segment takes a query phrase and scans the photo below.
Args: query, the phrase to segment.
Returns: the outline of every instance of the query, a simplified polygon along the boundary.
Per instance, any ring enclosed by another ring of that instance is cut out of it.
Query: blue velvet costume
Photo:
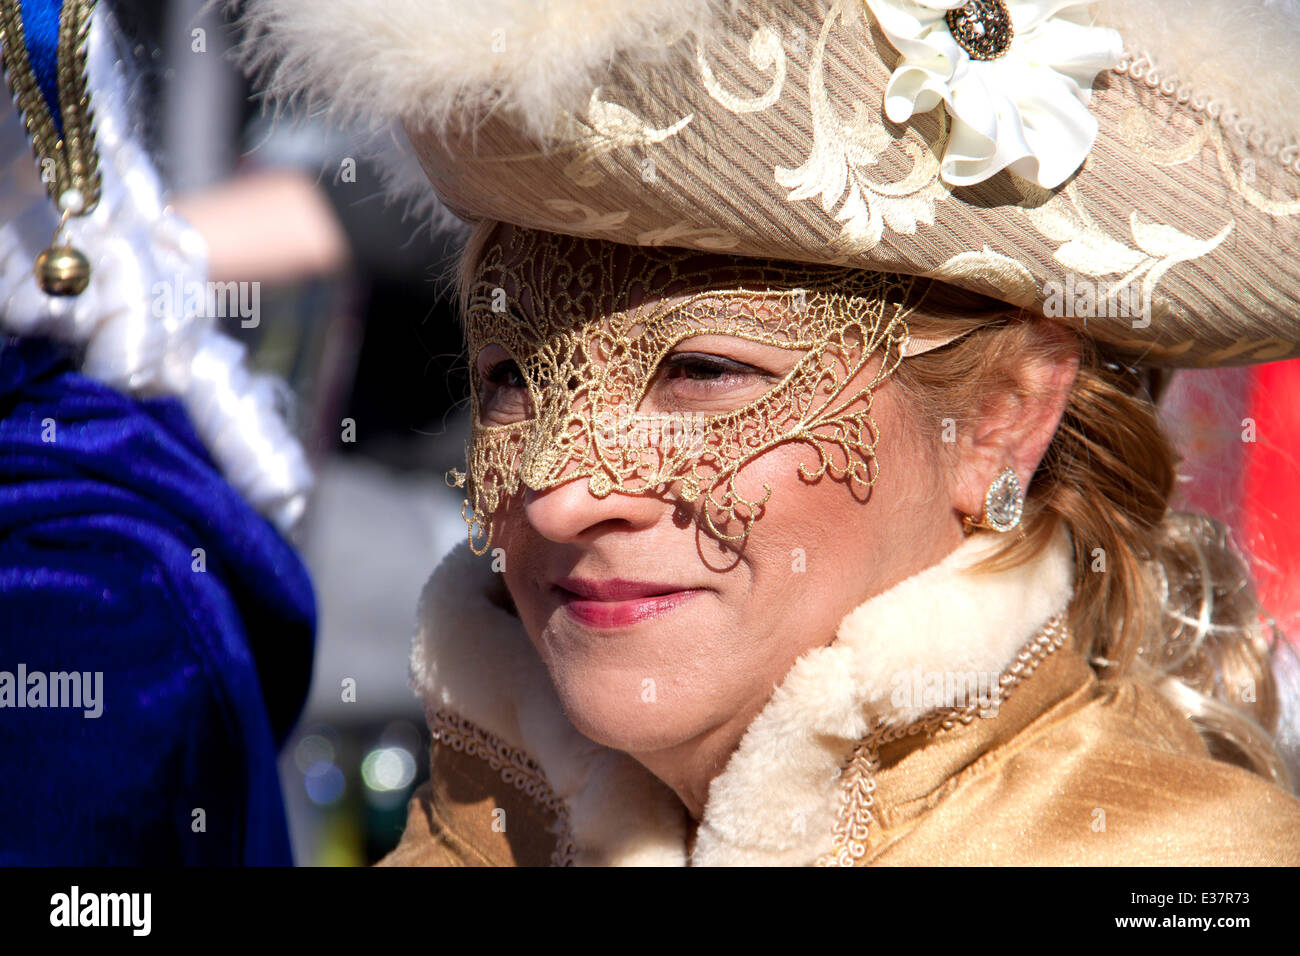
[[[306,570],[293,549],[221,474],[178,397],[137,398],[81,373],[78,346],[0,332],[0,864],[292,864],[276,757],[305,701],[316,627],[314,597]],[[89,22],[94,0],[0,0],[6,24],[6,61],[10,82],[25,75],[41,96],[18,104],[27,130],[51,130],[63,142],[69,113],[59,96],[95,98],[72,46],[65,45],[60,23]],[[52,706],[52,673],[101,680],[95,706]],[[4,255],[13,256],[28,201],[15,173],[6,173]],[[12,297],[22,271],[7,266],[0,301],[21,328],[33,328],[33,314],[56,303]],[[118,189],[119,199],[147,219],[138,177],[134,191]],[[133,250],[147,239],[141,219],[127,216]],[[35,210],[56,215],[38,192]],[[72,83],[57,82],[66,57]],[[123,304],[100,302],[111,313]],[[121,172],[109,163],[104,177]]]
[[[0,862],[8,864],[288,864],[292,863],[275,757],[303,704],[309,679],[315,622],[314,599],[307,573],[291,546],[220,476],[177,398],[135,399],[81,375],[59,345],[41,339],[0,338],[0,670],[103,672],[102,715],[91,719],[78,709],[0,709]],[[207,830],[195,833],[195,809],[202,809]],[[203,548],[206,570],[196,572],[195,548]]]

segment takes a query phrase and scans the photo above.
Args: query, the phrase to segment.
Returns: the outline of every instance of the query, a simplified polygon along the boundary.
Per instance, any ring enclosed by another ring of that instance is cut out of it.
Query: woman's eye
[[[485,376],[485,380],[495,385],[516,388],[526,388],[526,382],[515,360],[508,359],[496,363],[490,367]]]
[[[528,418],[530,399],[527,381],[515,359],[504,357],[487,365],[480,371],[481,383],[479,394],[480,417],[484,424],[508,424]]]
[[[734,374],[748,367],[743,366],[737,367],[737,363],[733,363],[708,356],[673,356],[665,366],[665,378],[683,378],[692,380],[715,381],[729,374]]]
[[[662,410],[694,405],[701,406],[708,404],[702,411],[722,411],[733,406],[738,407],[759,397],[780,380],[780,376],[748,364],[709,353],[682,352],[670,354],[661,363],[652,390],[654,404]]]
[[[735,381],[750,380],[756,376],[770,377],[769,373],[744,363],[707,353],[674,353],[666,358],[660,366],[663,379],[682,379],[699,382],[724,383]]]

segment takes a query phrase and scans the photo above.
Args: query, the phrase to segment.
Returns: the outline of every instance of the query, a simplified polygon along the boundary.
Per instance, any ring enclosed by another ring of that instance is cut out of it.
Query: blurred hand
[[[347,239],[334,211],[317,182],[301,170],[287,168],[247,173],[199,192],[176,197],[171,206],[205,238],[209,251],[209,279],[213,281],[257,281],[289,283],[345,270],[351,258]]]

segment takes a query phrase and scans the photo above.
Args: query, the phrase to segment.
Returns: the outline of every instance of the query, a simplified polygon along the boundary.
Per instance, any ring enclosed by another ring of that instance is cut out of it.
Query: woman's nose
[[[537,532],[548,539],[557,542],[575,541],[611,530],[633,531],[651,527],[673,511],[673,504],[651,494],[627,494],[614,491],[602,498],[596,497],[590,490],[588,477],[575,478],[541,491],[525,488],[523,507],[525,517]]]

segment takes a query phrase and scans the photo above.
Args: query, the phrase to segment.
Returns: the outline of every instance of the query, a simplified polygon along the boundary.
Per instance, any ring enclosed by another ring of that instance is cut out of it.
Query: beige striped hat
[[[1300,110],[1300,5],[1292,0],[972,0],[548,0],[243,0],[246,61],[262,72],[273,95],[331,109],[341,121],[395,134],[376,138],[393,170],[414,157],[427,177],[395,176],[394,191],[419,191],[461,220],[496,219],[531,228],[634,245],[662,245],[929,276],[1038,311],[1109,344],[1132,361],[1167,367],[1241,365],[1300,356]]]

